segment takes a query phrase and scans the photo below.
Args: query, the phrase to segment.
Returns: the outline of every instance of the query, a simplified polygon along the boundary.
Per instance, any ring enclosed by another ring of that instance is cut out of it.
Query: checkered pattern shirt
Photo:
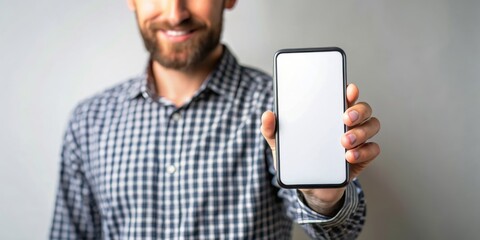
[[[61,170],[50,239],[291,239],[292,220],[300,223],[311,237],[321,239],[351,239],[357,236],[364,222],[365,204],[360,186],[355,180],[348,185],[343,206],[336,216],[330,218],[316,213],[306,205],[299,191],[280,188],[276,182],[271,152],[260,132],[261,115],[265,110],[272,109],[272,78],[256,70],[239,65],[226,46],[224,53],[216,68],[192,98],[180,107],[176,107],[169,101],[163,98],[153,97],[147,83],[148,73],[143,74],[84,101],[74,110],[65,135],[61,157]]]

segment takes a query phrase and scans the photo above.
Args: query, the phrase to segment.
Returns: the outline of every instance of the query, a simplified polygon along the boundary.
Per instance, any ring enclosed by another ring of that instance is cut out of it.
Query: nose
[[[168,0],[169,4],[166,10],[166,14],[167,20],[171,25],[171,26],[175,26],[181,23],[190,17],[190,14],[188,10],[186,5],[185,0]]]

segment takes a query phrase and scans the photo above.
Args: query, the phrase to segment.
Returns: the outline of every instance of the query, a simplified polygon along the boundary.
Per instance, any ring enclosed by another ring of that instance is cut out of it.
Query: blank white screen
[[[280,53],[277,57],[276,77],[277,81],[277,104],[279,144],[277,149],[279,156],[280,178],[283,183],[289,185],[316,184],[335,184],[344,183],[346,176],[346,164],[344,156],[345,151],[340,142],[341,137],[344,132],[344,125],[342,119],[344,108],[343,62],[342,53],[335,51],[326,52],[312,52]]]

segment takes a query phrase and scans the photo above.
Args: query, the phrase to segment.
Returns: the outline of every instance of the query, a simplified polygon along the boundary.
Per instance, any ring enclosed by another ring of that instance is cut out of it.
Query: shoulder
[[[252,83],[263,85],[272,85],[272,77],[268,74],[264,72],[263,71],[252,67],[246,66],[242,66],[243,72],[243,77],[247,79]]]
[[[269,93],[273,91],[273,82],[272,77],[268,74],[258,69],[246,66],[242,66],[242,84],[246,86],[252,91],[261,91],[264,93]]]
[[[244,88],[252,101],[262,109],[271,109],[273,102],[273,81],[272,77],[268,74],[258,69],[246,66],[242,66],[242,75],[241,88]]]
[[[129,99],[132,93],[132,90],[136,89],[140,83],[141,79],[140,76],[137,76],[116,84],[106,89],[80,101],[75,107],[71,114],[70,122],[78,122],[97,119],[100,116],[104,115],[103,113],[110,110],[119,104]]]

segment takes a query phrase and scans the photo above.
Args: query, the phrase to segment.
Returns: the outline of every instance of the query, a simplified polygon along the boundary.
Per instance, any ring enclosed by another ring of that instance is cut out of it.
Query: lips
[[[177,37],[186,35],[192,32],[193,31],[187,31],[171,30],[168,30],[164,31],[167,36],[172,37]]]
[[[158,37],[170,42],[181,42],[186,41],[193,37],[196,33],[205,28],[205,26],[202,22],[197,20],[193,18],[189,18],[179,24],[175,25],[170,24],[168,21],[154,21],[149,24],[149,27],[152,32],[156,33]]]
[[[194,36],[195,30],[162,30],[158,32],[163,36],[161,37],[171,42],[183,42],[188,40]]]

